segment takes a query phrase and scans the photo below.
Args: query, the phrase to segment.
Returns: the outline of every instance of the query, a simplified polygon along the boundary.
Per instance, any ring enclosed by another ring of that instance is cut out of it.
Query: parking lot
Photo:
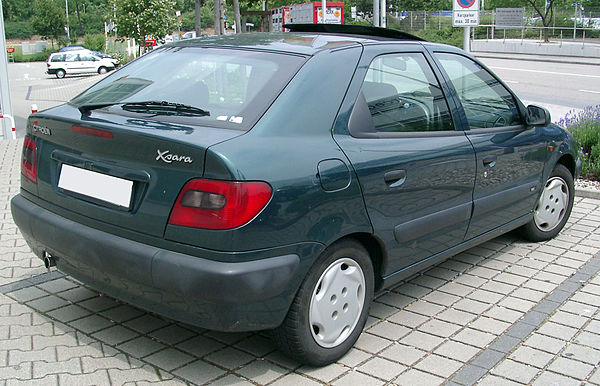
[[[181,324],[121,303],[96,292],[55,270],[47,272],[41,260],[32,254],[12,221],[9,201],[19,190],[22,139],[0,141],[0,170],[2,213],[0,231],[0,385],[27,384],[43,385],[202,384],[270,384],[413,385],[458,384],[465,385],[558,384],[563,385],[600,384],[600,230],[600,196],[592,194],[590,199],[577,196],[570,220],[558,238],[542,243],[527,243],[513,232],[462,253],[378,295],[371,308],[367,326],[353,350],[337,363],[321,368],[306,367],[288,359],[276,351],[266,332],[233,334],[212,332]],[[96,75],[59,79],[39,74],[39,64],[11,68],[13,99],[14,114],[26,118],[31,102],[43,109],[65,101],[102,78]],[[19,138],[23,135],[24,121],[18,122]]]
[[[69,76],[62,79],[58,79],[53,75],[46,74],[46,63],[42,62],[34,62],[30,63],[11,63],[8,65],[12,107],[16,122],[17,138],[23,138],[25,130],[26,119],[31,112],[31,105],[36,104],[39,110],[41,110],[61,104],[67,101],[103,78],[106,75],[89,75]]]

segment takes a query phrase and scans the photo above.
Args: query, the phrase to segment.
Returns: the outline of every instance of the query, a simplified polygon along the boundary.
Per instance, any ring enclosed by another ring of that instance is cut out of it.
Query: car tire
[[[100,74],[104,74],[108,72],[108,69],[106,67],[102,66],[100,68],[99,66],[98,73]]]
[[[344,240],[334,244],[325,250],[307,274],[281,326],[273,331],[273,339],[280,350],[292,358],[302,363],[317,366],[322,366],[334,362],[351,349],[363,330],[374,291],[374,275],[372,261],[366,249],[359,243],[353,240]]]
[[[57,78],[61,79],[65,77],[66,76],[66,72],[62,69],[58,69],[55,74]]]
[[[527,239],[535,242],[548,240],[556,236],[562,229],[568,220],[573,206],[574,198],[574,183],[573,176],[569,170],[562,164],[557,164],[550,175],[542,191],[534,209],[532,220],[521,228],[521,234]]]

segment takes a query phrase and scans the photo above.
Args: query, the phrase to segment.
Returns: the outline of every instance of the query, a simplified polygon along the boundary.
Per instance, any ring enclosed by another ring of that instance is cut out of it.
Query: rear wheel
[[[108,72],[106,71],[108,71],[106,67],[102,66],[98,69],[98,73],[100,74],[104,74]]]
[[[58,69],[56,72],[56,77],[60,79],[64,78],[66,74],[66,72],[62,69]]]
[[[281,351],[302,363],[319,366],[331,363],[343,356],[354,344],[360,335],[364,326],[373,294],[374,282],[373,266],[368,253],[360,243],[352,240],[344,240],[329,247],[310,270],[300,288],[283,324],[274,331],[274,339]]]
[[[551,174],[547,181],[535,207],[533,219],[527,224],[521,228],[522,234],[528,239],[534,241],[541,241],[548,240],[556,236],[562,229],[568,220],[572,209],[574,197],[574,186],[573,177],[569,170],[562,164],[557,164]]]

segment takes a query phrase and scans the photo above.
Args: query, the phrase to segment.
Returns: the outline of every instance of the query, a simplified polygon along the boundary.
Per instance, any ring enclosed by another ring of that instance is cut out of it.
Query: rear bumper
[[[58,69],[47,69],[47,74],[53,75],[56,74],[57,70]]]
[[[14,220],[33,251],[39,256],[46,252],[54,256],[57,268],[99,291],[136,306],[187,323],[209,329],[224,331],[244,331],[274,328],[282,322],[315,253],[322,247],[318,244],[304,243],[292,247],[296,253],[290,253],[290,247],[273,249],[269,254],[273,257],[264,258],[264,251],[256,252],[257,260],[232,263],[212,260],[171,251],[131,240],[78,223],[45,209],[20,195],[16,195],[10,203]],[[224,253],[230,258],[237,253]]]

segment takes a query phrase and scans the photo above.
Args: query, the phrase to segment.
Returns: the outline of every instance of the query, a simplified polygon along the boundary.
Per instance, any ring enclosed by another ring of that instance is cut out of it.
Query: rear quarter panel
[[[333,139],[331,129],[341,103],[362,51],[361,46],[356,48],[321,52],[307,62],[265,114],[249,132],[239,137],[210,147],[207,152],[204,177],[214,179],[259,180],[268,182],[273,190],[272,199],[265,209],[249,224],[230,231],[211,231],[169,226],[165,236],[211,249],[238,251],[274,247],[309,241],[320,243],[325,246],[349,233],[372,231],[364,206],[358,182],[348,161]],[[330,192],[323,190],[318,176],[317,166],[321,160],[338,159],[345,163],[348,169],[349,180],[346,188]]]

